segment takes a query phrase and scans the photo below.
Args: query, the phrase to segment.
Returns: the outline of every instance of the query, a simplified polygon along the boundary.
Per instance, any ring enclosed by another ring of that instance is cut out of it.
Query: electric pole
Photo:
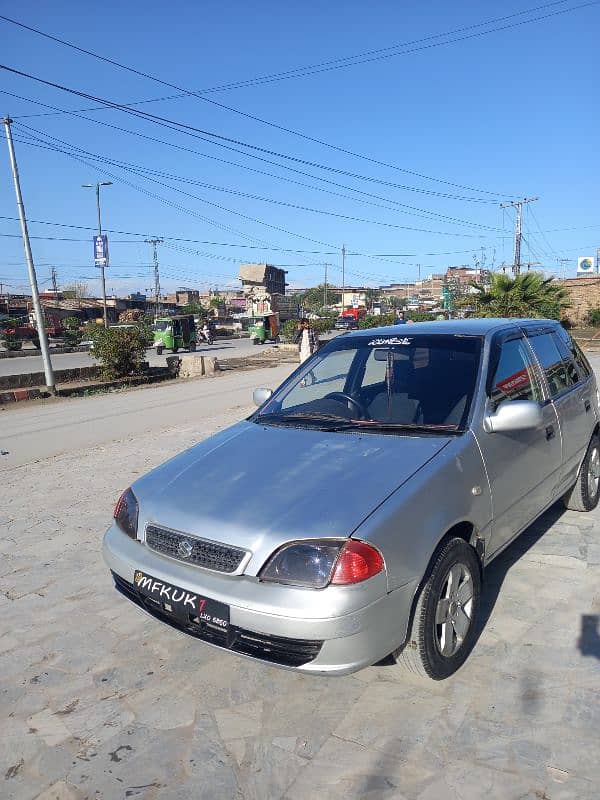
[[[566,265],[570,263],[570,259],[566,258],[556,258],[557,262],[561,265],[562,269],[562,279],[564,280],[566,277]]]
[[[21,192],[19,176],[12,136],[11,127],[12,120],[8,116],[3,119],[4,123],[19,216],[32,296],[32,301],[43,363],[47,390],[54,395],[56,390],[53,371],[50,357],[48,340],[43,312],[40,302],[36,275],[30,243],[24,206]]]
[[[151,239],[145,240],[148,244],[152,245],[153,251],[154,275],[155,310],[155,319],[158,315],[159,302],[160,292],[160,284],[159,267],[157,249],[157,245],[162,243],[163,239],[155,237]]]
[[[55,300],[56,302],[58,293],[56,268],[52,267],[51,270],[51,278]]]
[[[103,313],[104,327],[108,329],[108,319],[105,274],[105,269],[108,265],[108,256],[106,252],[100,263],[101,275],[101,280],[103,303]],[[112,181],[104,181],[93,184],[83,184],[82,188],[95,188],[97,212],[98,236],[100,239],[102,236],[101,214],[100,197],[100,186],[112,186]],[[98,261],[95,265],[98,266]]]
[[[341,303],[342,309],[341,307],[342,314],[344,311],[345,284],[345,262],[346,250],[344,244],[342,247],[342,292]]]
[[[522,211],[523,205],[539,200],[538,196],[515,201],[511,201],[507,203],[501,204],[500,208],[505,208],[512,207],[516,209],[515,236],[514,261],[512,268],[513,274],[517,277],[520,273],[523,265],[521,261],[522,222]]]
[[[327,273],[328,265],[326,262],[324,265],[324,300],[323,304],[325,308],[327,305]]]

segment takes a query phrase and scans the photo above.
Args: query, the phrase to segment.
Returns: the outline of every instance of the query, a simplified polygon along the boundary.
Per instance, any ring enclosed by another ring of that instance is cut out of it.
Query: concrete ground
[[[100,555],[100,542],[119,492],[136,477],[187,446],[250,412],[249,386],[274,384],[290,366],[131,392],[125,395],[85,398],[0,412],[0,458],[0,720],[0,796],[3,800],[226,799],[360,800],[596,800],[600,795],[600,766],[598,756],[600,661],[600,508],[588,515],[552,508],[489,568],[485,585],[483,629],[472,656],[456,676],[440,684],[405,676],[392,665],[380,665],[340,679],[311,677],[270,667],[203,645],[148,618],[114,591]]]

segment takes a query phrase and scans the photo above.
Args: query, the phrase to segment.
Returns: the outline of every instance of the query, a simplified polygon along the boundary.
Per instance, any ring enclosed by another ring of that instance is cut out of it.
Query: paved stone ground
[[[114,591],[100,555],[101,538],[119,492],[137,476],[199,438],[243,416],[245,409],[232,409],[209,421],[166,428],[74,453],[68,453],[3,472],[0,511],[0,796],[5,800],[65,800],[139,798],[143,800],[263,799],[474,800],[595,800],[600,797],[599,731],[600,643],[597,620],[600,613],[600,509],[588,515],[552,509],[489,569],[485,594],[485,626],[472,657],[457,676],[441,684],[411,678],[384,664],[341,679],[310,677],[265,666],[203,645],[149,619]]]

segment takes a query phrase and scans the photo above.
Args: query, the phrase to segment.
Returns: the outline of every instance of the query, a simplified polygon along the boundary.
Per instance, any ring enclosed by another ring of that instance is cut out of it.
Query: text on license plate
[[[134,584],[140,593],[161,605],[167,612],[196,618],[200,621],[226,629],[229,624],[229,614],[230,610],[228,605],[168,583],[136,569],[134,573]]]

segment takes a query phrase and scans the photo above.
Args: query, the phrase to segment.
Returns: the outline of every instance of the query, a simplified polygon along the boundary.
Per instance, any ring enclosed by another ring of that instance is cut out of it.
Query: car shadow
[[[600,660],[600,644],[599,623],[600,619],[599,615],[581,615],[581,631],[577,646],[583,656],[591,656]]]

